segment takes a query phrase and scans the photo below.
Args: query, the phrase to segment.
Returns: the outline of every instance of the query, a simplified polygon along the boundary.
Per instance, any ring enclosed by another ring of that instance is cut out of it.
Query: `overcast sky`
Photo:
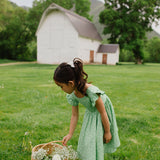
[[[32,7],[32,2],[35,0],[9,0],[15,3],[19,6],[23,6]],[[153,25],[153,29],[159,33],[160,35],[160,25],[158,26]],[[104,0],[99,0],[102,1],[104,2]]]
[[[15,3],[19,6],[23,6],[32,7],[32,2],[35,0],[8,0],[14,2]]]

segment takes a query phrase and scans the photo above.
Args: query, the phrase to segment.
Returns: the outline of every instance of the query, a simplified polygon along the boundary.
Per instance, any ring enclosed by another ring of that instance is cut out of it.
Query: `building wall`
[[[38,32],[37,33],[37,60],[39,63],[54,64],[60,63],[66,61],[64,62],[69,62],[73,58],[78,56],[78,34],[77,32],[70,22],[67,16],[63,13],[59,11],[54,11],[48,15],[47,16],[41,26]]]
[[[96,59],[96,53],[98,48],[100,44],[100,42],[95,40],[92,40],[88,38],[83,37],[79,37],[78,44],[79,49],[78,52],[78,57],[80,58],[85,62],[89,63],[90,61],[90,51],[93,50],[94,52],[94,62],[98,61]]]
[[[94,62],[102,63],[102,61],[103,53],[97,53],[98,48],[100,44],[100,42],[96,40],[91,40],[91,39],[79,36],[78,33],[68,18],[63,12],[59,11],[54,11],[49,14],[46,17],[42,23],[38,31],[37,32],[37,59],[38,63],[53,64],[58,64],[62,62],[68,62],[72,61],[75,57],[79,57],[80,58],[85,62],[90,62],[90,51],[93,50],[94,52]],[[108,53],[107,56],[107,64],[115,65],[119,60],[119,48],[116,53]]]
[[[107,64],[110,65],[114,65],[119,62],[119,49],[117,49],[116,53],[97,53],[96,55],[96,59],[98,63],[102,63],[103,55],[103,54],[107,54]]]
[[[96,62],[98,63],[102,63],[102,59],[103,53],[96,53],[95,58],[96,56]]]
[[[110,65],[114,65],[119,62],[119,51],[118,49],[116,53],[109,53],[107,59],[107,64]]]

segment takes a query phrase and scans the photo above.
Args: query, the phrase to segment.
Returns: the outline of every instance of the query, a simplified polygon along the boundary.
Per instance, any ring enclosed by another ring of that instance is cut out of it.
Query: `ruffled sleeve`
[[[73,106],[78,106],[78,102],[79,103],[75,98],[73,94],[74,93],[70,94],[67,94],[66,98],[67,98],[69,104]]]
[[[113,119],[112,115],[114,111],[113,108],[112,104],[109,98],[105,93],[106,92],[102,91],[98,88],[94,86],[92,87],[88,90],[88,95],[91,101],[92,108],[93,107],[97,106],[96,105],[96,101],[98,100],[99,96],[101,96],[101,98],[104,104],[109,120],[110,126],[111,124],[113,120]]]
[[[95,107],[96,103],[97,99],[98,101],[99,96],[101,96],[105,94],[104,91],[102,91],[98,88],[95,86],[91,86],[88,90],[87,92],[88,96],[89,97],[91,101],[92,107]],[[103,98],[102,99],[103,101]]]

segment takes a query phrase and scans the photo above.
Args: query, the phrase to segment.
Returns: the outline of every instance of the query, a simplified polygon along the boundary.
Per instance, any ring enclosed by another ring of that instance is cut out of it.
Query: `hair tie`
[[[68,63],[72,68],[76,68],[75,67],[73,63],[73,61],[71,61]]]

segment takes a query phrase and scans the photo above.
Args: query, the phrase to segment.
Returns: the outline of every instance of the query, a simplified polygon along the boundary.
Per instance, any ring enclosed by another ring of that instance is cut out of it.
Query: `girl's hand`
[[[64,137],[63,138],[63,145],[66,146],[68,141],[71,139],[72,135],[69,134]]]
[[[105,143],[109,143],[112,138],[111,132],[105,132],[104,135],[104,141]]]

